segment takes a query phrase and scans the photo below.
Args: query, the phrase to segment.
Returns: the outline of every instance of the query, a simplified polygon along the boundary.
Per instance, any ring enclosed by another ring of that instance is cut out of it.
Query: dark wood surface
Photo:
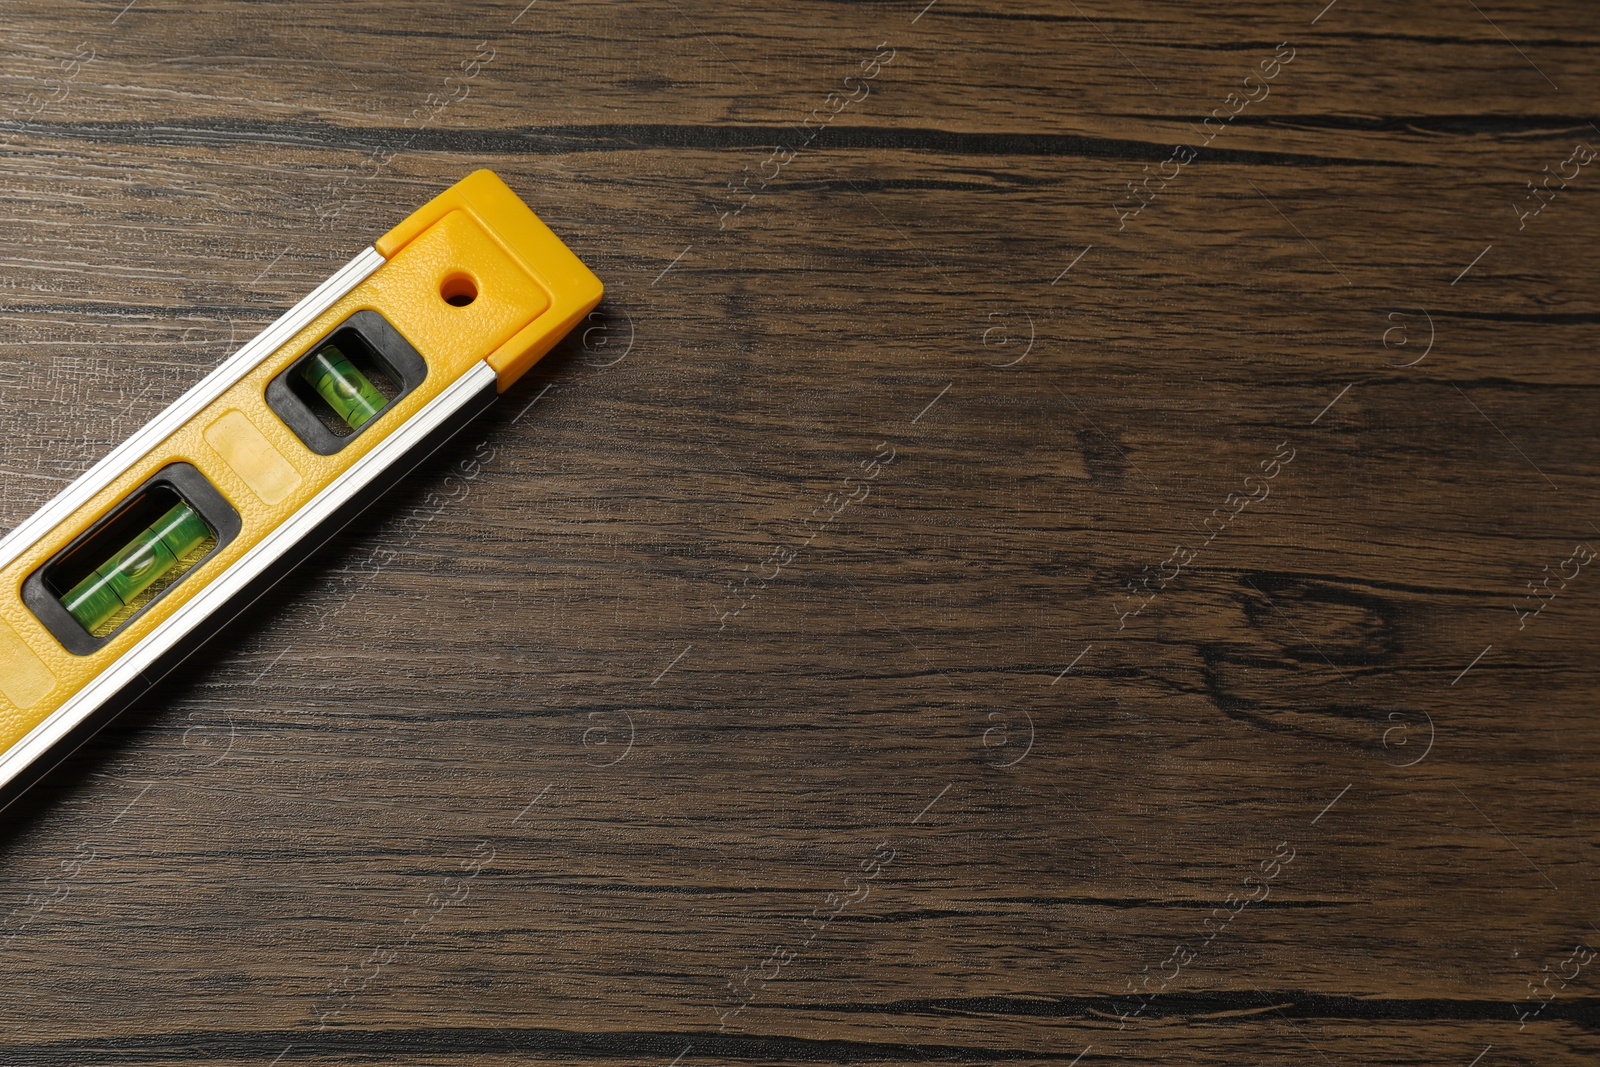
[[[604,309],[485,417],[16,808],[0,833],[0,1064],[586,1063],[1589,1064],[1600,1054],[1596,631],[1600,610],[1596,323],[1598,17],[1578,0],[1288,3],[756,3],[82,3],[15,0],[0,7],[0,526],[13,526],[401,216],[473,168],[495,168],[609,284]]]

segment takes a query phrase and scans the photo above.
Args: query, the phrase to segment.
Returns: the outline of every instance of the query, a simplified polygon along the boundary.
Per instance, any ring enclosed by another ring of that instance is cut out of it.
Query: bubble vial
[[[60,598],[63,606],[92,636],[104,636],[190,568],[215,542],[215,535],[204,519],[186,502],[179,502]]]
[[[385,407],[389,401],[335,344],[327,343],[317,350],[300,371],[301,376],[333,411],[352,431],[360,429]]]

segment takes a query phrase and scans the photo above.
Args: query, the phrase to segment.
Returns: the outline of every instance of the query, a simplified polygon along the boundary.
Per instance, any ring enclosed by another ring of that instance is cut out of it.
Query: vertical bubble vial
[[[335,345],[328,343],[317,350],[300,371],[303,378],[351,430],[358,430],[374,417],[387,403],[386,399],[365,375],[335,346]]]

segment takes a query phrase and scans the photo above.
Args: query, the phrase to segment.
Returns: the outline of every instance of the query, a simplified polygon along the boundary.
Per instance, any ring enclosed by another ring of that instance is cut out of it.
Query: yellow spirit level
[[[0,542],[0,803],[11,800],[44,770],[46,753],[64,754],[146,690],[515,381],[597,305],[602,284],[494,173],[479,170],[445,191],[360,254]]]

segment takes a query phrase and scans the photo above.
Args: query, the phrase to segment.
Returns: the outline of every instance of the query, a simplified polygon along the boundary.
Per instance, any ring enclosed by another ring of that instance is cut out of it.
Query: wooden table
[[[510,395],[4,819],[0,1064],[731,1064],[976,1062],[1116,1064],[1591,1064],[1600,1053],[1596,625],[1600,618],[1597,395],[1597,16],[1579,0],[1285,3],[555,3],[12,2],[0,10],[5,59],[0,118],[0,525],[13,526],[396,220],[473,168],[495,168],[609,284],[604,307]]]

